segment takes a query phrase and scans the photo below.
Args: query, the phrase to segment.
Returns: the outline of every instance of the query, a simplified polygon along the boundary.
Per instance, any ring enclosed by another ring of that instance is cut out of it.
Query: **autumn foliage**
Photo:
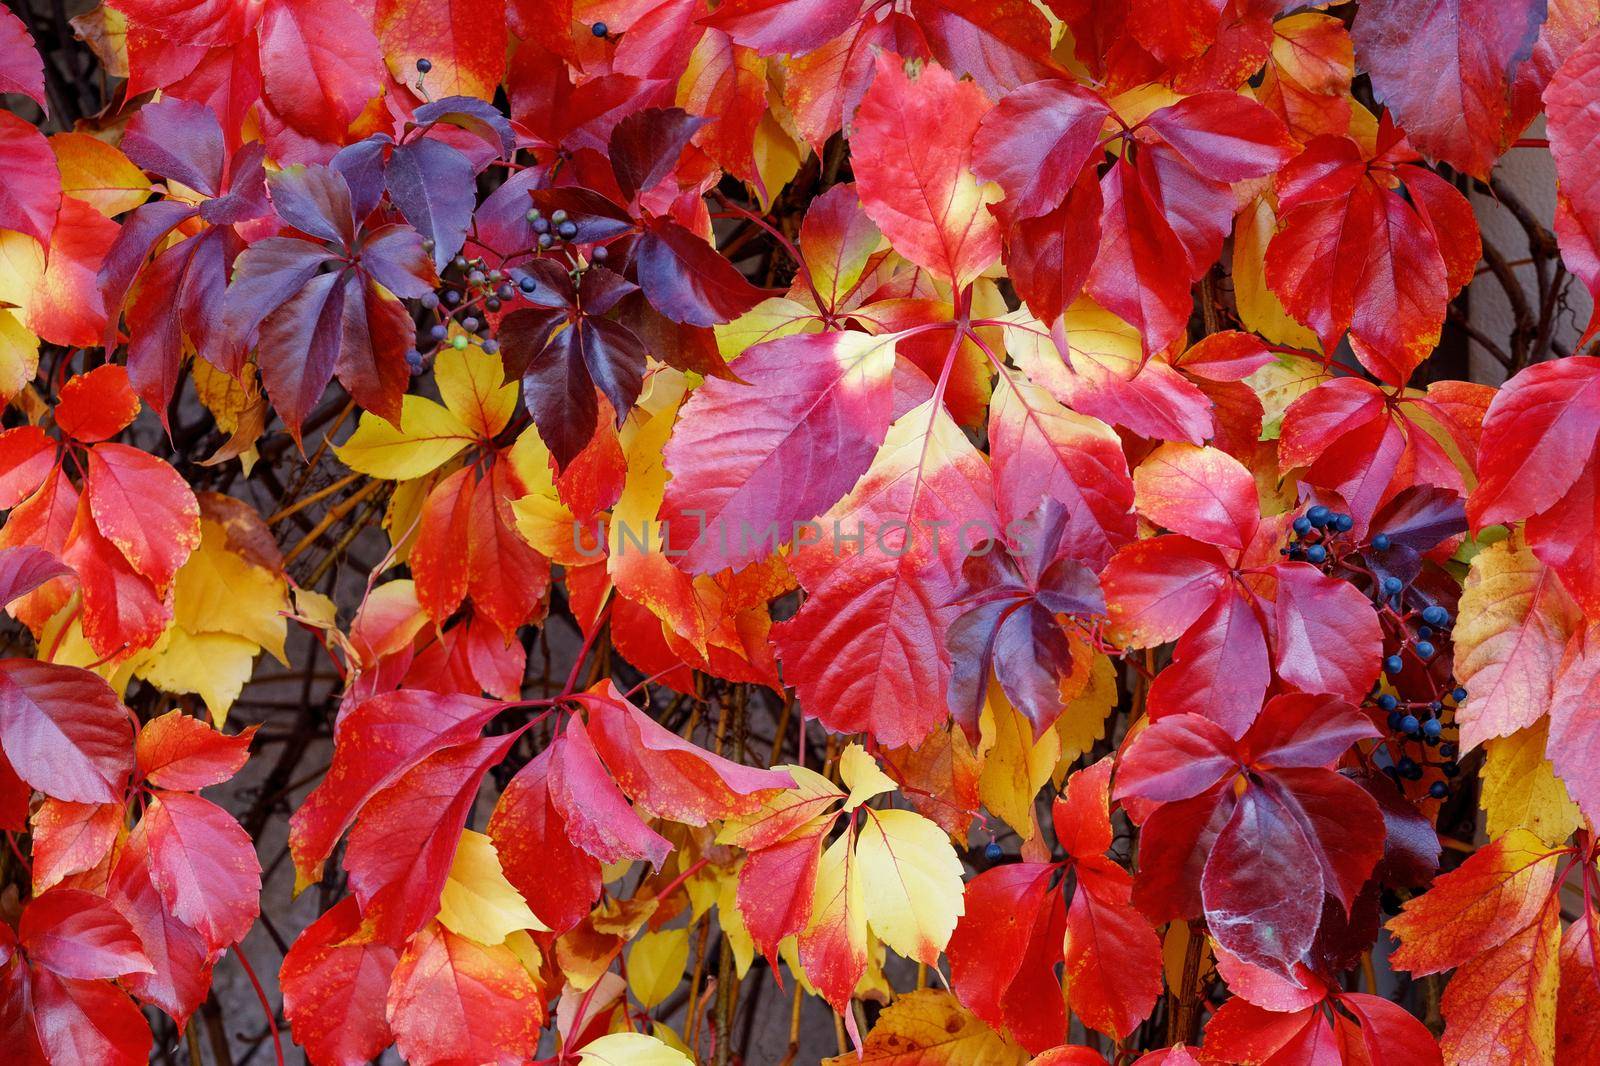
[[[1600,6],[1585,0],[534,0],[113,0],[0,8],[0,822],[0,1049],[18,1064],[278,1061],[611,1066],[850,1061],[958,1066],[1499,1066],[1600,1063],[1600,354],[1576,307],[1600,294]],[[1503,178],[1507,154],[1547,152],[1557,178],[1548,220]],[[1511,321],[1497,333],[1466,301],[1492,284]],[[1502,249],[1478,224],[1494,210],[1522,243]]]

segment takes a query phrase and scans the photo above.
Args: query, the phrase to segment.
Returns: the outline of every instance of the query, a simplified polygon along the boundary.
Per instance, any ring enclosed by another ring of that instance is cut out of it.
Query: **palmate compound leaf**
[[[368,225],[355,217],[349,185],[342,173],[313,165],[279,171],[269,183],[275,209],[285,225],[314,239],[280,234],[257,241],[240,254],[224,303],[224,369],[238,370],[249,346],[258,345],[263,384],[281,417],[294,435],[335,374],[363,408],[395,424],[402,421],[401,400],[410,376],[403,356],[415,333],[399,297],[421,297],[437,282],[418,233],[407,225]]]
[[[695,574],[745,566],[838,503],[867,470],[884,439],[892,416],[896,336],[849,332],[796,335],[751,347],[733,365],[741,381],[709,379],[687,401],[664,455],[671,475],[662,510],[680,566]]]
[[[1153,717],[1192,711],[1211,717],[1236,737],[1248,728],[1274,677],[1301,691],[1329,693],[1351,700],[1361,699],[1377,674],[1382,631],[1369,601],[1354,586],[1324,574],[1308,563],[1277,562],[1283,520],[1262,521],[1253,477],[1239,461],[1216,449],[1168,442],[1150,455],[1135,476],[1136,506],[1143,513],[1177,532],[1124,545],[1101,574],[1112,629],[1118,640],[1135,647],[1149,647],[1176,640],[1172,664],[1158,674],[1149,696]]]
[[[1212,721],[1190,713],[1157,720],[1128,746],[1119,765],[1116,795],[1160,803],[1143,824],[1135,902],[1155,922],[1204,912],[1216,942],[1245,961],[1290,979],[1315,938],[1328,894],[1347,911],[1384,852],[1385,822],[1377,804],[1364,790],[1328,767],[1355,742],[1377,735],[1370,722],[1346,703],[1324,696],[1293,694],[1271,698],[1244,737],[1235,742]]]
[[[1066,1037],[1068,1008],[1089,1027],[1120,1037],[1132,1031],[1147,1016],[1161,989],[1160,944],[1148,920],[1130,905],[1131,876],[1104,855],[1111,845],[1110,798],[1111,760],[1107,759],[1072,775],[1051,813],[1067,858],[1063,863],[1024,862],[988,870],[967,884],[966,910],[949,945],[952,982],[961,1002],[979,1017],[1036,1054],[1061,1042]],[[1069,870],[1076,880],[1069,903],[1064,897]],[[1055,979],[1056,966],[1064,965],[1064,979]]]
[[[1456,190],[1437,175],[1417,165],[1418,155],[1385,117],[1372,153],[1348,137],[1318,136],[1276,175],[1280,225],[1266,252],[1266,282],[1293,317],[1317,333],[1325,352],[1331,353],[1348,331],[1356,357],[1374,376],[1391,385],[1402,385],[1438,342],[1448,301],[1471,279],[1479,254],[1479,234],[1470,207]],[[1409,199],[1391,185],[1402,182]]]

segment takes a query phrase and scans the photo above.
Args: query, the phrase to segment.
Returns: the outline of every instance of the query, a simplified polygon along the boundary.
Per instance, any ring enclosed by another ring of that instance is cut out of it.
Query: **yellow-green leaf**
[[[630,989],[642,1007],[648,1010],[663,1002],[683,980],[689,956],[689,940],[687,928],[676,928],[644,933],[630,948],[627,958],[627,976]]]
[[[549,930],[533,913],[523,898],[506,878],[492,840],[487,835],[464,829],[440,901],[439,922],[452,932],[491,947],[504,943],[513,932],[529,929],[543,931]]]
[[[1548,730],[1548,721],[1541,721],[1508,737],[1491,739],[1486,743],[1480,802],[1486,813],[1488,835],[1497,838],[1517,828],[1530,830],[1546,843],[1554,845],[1567,839],[1581,822],[1580,811],[1545,755]]]
[[[340,459],[353,470],[388,480],[408,480],[426,475],[444,464],[475,440],[475,435],[459,418],[445,407],[424,397],[407,395],[403,400],[401,424],[399,428],[370,413],[361,416],[357,429],[345,443],[334,450]]]
[[[867,918],[872,930],[885,944],[902,955],[934,966],[964,910],[962,866],[947,836],[935,823],[909,810],[891,809],[866,813],[854,853],[860,882],[871,889],[863,895]]]

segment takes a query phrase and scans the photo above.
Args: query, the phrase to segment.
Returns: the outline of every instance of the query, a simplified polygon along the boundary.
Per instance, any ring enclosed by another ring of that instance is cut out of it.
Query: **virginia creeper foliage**
[[[1600,347],[1573,309],[1600,294],[1600,6],[1593,0],[399,0],[112,0],[55,7],[23,0],[0,12],[0,861],[0,1048],[26,1066],[296,1056],[320,1064],[714,1065],[782,1059],[959,1066],[1424,1066],[1600,1063]],[[1554,163],[1548,222],[1506,181],[1502,158],[1532,151]],[[1465,302],[1485,284],[1503,289],[1511,324],[1498,333]],[[1527,249],[1498,247],[1477,219],[1501,210]]]

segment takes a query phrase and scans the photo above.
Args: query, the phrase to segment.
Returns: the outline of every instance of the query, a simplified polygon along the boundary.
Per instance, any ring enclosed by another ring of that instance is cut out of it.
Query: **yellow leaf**
[[[872,798],[896,790],[896,783],[883,772],[874,758],[859,743],[852,743],[846,747],[839,757],[839,774],[850,793],[843,808],[847,811],[853,810]]]
[[[201,524],[201,542],[175,577],[174,622],[191,633],[227,633],[244,638],[273,654],[279,661],[287,664],[285,649],[287,623],[283,613],[289,610],[287,582],[282,576],[250,562],[227,548],[227,533],[219,523],[203,518]]]
[[[157,688],[170,693],[196,693],[206,705],[213,722],[219,728],[225,723],[228,712],[253,673],[259,646],[249,639],[237,635],[217,632],[192,634],[179,625],[171,625],[156,646],[136,663],[134,673]]]
[[[485,835],[469,830],[463,830],[447,881],[441,895],[438,921],[452,932],[491,947],[504,943],[511,933],[521,930],[549,931],[505,877],[493,842]]]
[[[1242,321],[1247,328],[1278,344],[1316,351],[1321,350],[1315,334],[1289,316],[1276,296],[1266,284],[1264,258],[1267,245],[1276,231],[1277,219],[1273,204],[1263,194],[1242,210],[1235,220],[1232,271],[1236,304]]]
[[[6,403],[32,381],[37,372],[39,339],[27,329],[11,310],[0,309],[0,406]]]
[[[518,393],[517,383],[505,383],[502,359],[498,355],[485,353],[476,345],[460,351],[449,345],[435,359],[435,380],[446,408],[472,432],[484,438],[492,438],[507,425],[515,411]]]
[[[335,448],[336,455],[351,469],[387,480],[403,481],[424,476],[442,465],[474,441],[476,437],[459,418],[442,405],[420,396],[408,395],[403,398],[401,429],[381,418],[365,412],[361,417],[357,429],[345,443]]]
[[[935,823],[909,810],[890,809],[866,812],[855,851],[860,883],[871,888],[864,898],[867,918],[875,934],[897,953],[934,966],[964,910],[962,866],[945,833]]]
[[[798,138],[790,134],[773,114],[771,109],[763,112],[755,133],[752,149],[757,171],[763,188],[757,190],[760,210],[764,213],[770,210],[771,204],[787,183],[794,178],[809,152]]]
[[[627,975],[630,989],[642,1007],[648,1010],[663,1002],[683,979],[689,956],[689,940],[687,928],[676,928],[644,933],[630,948],[627,958]]]
[[[1282,419],[1289,406],[1297,399],[1331,377],[1318,361],[1305,357],[1288,354],[1279,354],[1274,362],[1262,366],[1243,380],[1255,392],[1264,407],[1262,440],[1276,440],[1280,435]]]
[[[33,237],[14,231],[0,229],[0,305],[26,308],[31,295],[39,285],[45,270],[45,252],[43,246]]]
[[[865,1038],[858,1058],[855,1052],[826,1059],[822,1066],[860,1066],[873,1063],[902,1066],[1023,1066],[1030,1059],[1026,1051],[1010,1043],[965,1009],[949,991],[929,988],[902,995],[880,1014],[876,1025]]]
[[[819,332],[823,325],[815,309],[788,297],[771,297],[760,302],[748,312],[729,322],[713,327],[720,354],[727,360],[735,359],[747,349],[757,344],[804,332]]]
[[[1118,700],[1116,668],[1111,659],[1103,653],[1092,652],[1092,658],[1082,690],[1072,697],[1056,722],[1054,729],[1060,740],[1061,748],[1057,768],[1060,776],[1064,778],[1066,766],[1088,752],[1096,742],[1104,737],[1106,723]],[[1088,647],[1074,640],[1074,652],[1088,651]]]
[[[980,721],[979,756],[984,759],[979,780],[979,793],[984,805],[1008,824],[1025,840],[1030,839],[1036,830],[1034,802],[1041,788],[1049,781],[1060,756],[1060,737],[1054,730],[1047,730],[1034,742],[1032,722],[1012,706],[992,677]]]
[[[719,925],[731,948],[734,958],[737,975],[742,979],[747,973],[754,960],[755,948],[742,913],[737,904],[737,877],[732,869],[719,875],[717,904]]]
[[[1528,829],[1548,844],[1554,845],[1566,840],[1582,821],[1579,809],[1569,796],[1565,784],[1558,778],[1545,754],[1548,730],[1548,720],[1541,721],[1508,737],[1492,739],[1486,742],[1480,802],[1487,815],[1487,832],[1491,838],[1497,838],[1517,828]]]
[[[694,1066],[693,1061],[682,1053],[652,1036],[631,1032],[608,1034],[589,1043],[579,1051],[579,1066]]]
[[[1470,691],[1470,698],[1456,712],[1462,748],[1467,751],[1490,738],[1510,735],[1534,723],[1549,710],[1564,648],[1582,621],[1580,613],[1555,576],[1517,537],[1485,549],[1473,559],[1459,603],[1459,619],[1454,631],[1456,679]]]
[[[84,201],[106,216],[111,217],[133,209],[146,201],[151,195],[150,180],[119,149],[87,133],[63,132],[49,137],[60,173],[63,193]]]

